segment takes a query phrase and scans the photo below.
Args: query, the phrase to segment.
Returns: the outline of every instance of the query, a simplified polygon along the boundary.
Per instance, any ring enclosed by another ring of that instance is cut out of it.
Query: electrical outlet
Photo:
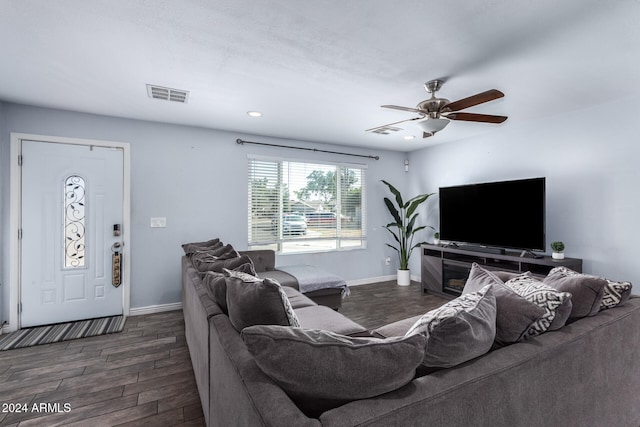
[[[391,258],[389,257],[388,256],[385,260],[385,264],[388,265],[392,264],[391,263]]]

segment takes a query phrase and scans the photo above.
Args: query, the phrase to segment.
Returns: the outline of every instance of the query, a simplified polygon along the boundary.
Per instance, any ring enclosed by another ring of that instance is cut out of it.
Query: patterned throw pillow
[[[300,322],[285,292],[277,281],[270,279],[261,279],[246,273],[231,270],[223,269],[226,276],[232,280],[227,280],[227,304],[230,320],[234,327],[239,331],[246,327],[259,324],[271,324],[300,327]],[[286,316],[286,323],[283,322],[282,313]]]
[[[614,281],[605,278],[607,281],[607,285],[605,288],[604,294],[600,309],[601,310],[612,308],[623,304],[630,298],[632,285],[629,281]]]
[[[528,338],[539,335],[547,331],[550,327],[556,315],[558,308],[562,306],[566,300],[571,300],[571,294],[558,291],[532,277],[520,276],[506,282],[505,285],[509,286],[515,292],[529,301],[537,304],[545,310],[544,315],[534,322],[522,338]]]
[[[577,272],[566,267],[561,266],[551,270],[548,277],[575,278],[582,278],[586,280],[595,280],[600,281],[604,280],[606,283],[603,288],[603,296],[598,308],[595,312],[606,309],[612,308],[625,303],[629,298],[631,294],[632,284],[627,281],[614,281],[609,279]]]
[[[488,285],[477,292],[468,293],[457,298],[440,307],[425,314],[407,331],[406,337],[416,334],[423,334],[427,339],[426,352],[423,365],[429,367],[451,367],[480,356],[488,352],[492,347],[496,333],[496,300],[491,291],[492,286]]]

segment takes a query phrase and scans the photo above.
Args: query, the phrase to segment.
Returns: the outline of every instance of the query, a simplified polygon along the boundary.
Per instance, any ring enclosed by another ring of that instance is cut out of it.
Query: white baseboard
[[[360,279],[350,280],[346,282],[349,287],[354,286],[366,285],[367,284],[376,283],[386,281],[393,280],[397,279],[395,273],[394,275],[382,276],[368,278]]]
[[[130,308],[129,312],[129,316],[135,316],[151,314],[169,311],[179,310],[182,309],[182,302],[177,302],[179,303],[174,303],[148,306],[144,307]]]
[[[11,325],[7,324],[1,327],[0,328],[0,335],[6,334],[12,332],[13,332],[17,329],[11,327]]]
[[[375,283],[387,281],[396,280],[397,276],[394,274],[392,275],[382,276],[360,279],[350,280],[346,282],[349,287],[353,286],[357,286]],[[418,276],[411,275],[411,281],[420,282],[421,278]]]

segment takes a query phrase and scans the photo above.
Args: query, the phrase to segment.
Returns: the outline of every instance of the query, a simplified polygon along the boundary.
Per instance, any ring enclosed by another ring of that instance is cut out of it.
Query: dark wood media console
[[[502,253],[495,253],[472,249],[466,249],[462,246],[458,247],[447,247],[443,245],[426,244],[421,246],[421,262],[422,266],[421,279],[423,291],[450,298],[456,297],[460,295],[467,279],[472,263],[476,263],[489,270],[499,270],[520,273],[529,271],[535,276],[542,278],[548,274],[551,269],[558,266],[564,266],[578,272],[582,272],[582,259],[568,258],[557,260],[553,259],[549,256],[535,258],[529,255],[520,256],[521,252],[509,251]]]

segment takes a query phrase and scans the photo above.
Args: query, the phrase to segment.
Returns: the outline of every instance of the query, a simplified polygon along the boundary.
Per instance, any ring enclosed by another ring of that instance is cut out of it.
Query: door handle
[[[119,287],[121,283],[122,260],[122,256],[121,252],[122,248],[122,243],[117,242],[112,245],[111,249],[113,254],[112,255],[112,283],[115,288]]]

